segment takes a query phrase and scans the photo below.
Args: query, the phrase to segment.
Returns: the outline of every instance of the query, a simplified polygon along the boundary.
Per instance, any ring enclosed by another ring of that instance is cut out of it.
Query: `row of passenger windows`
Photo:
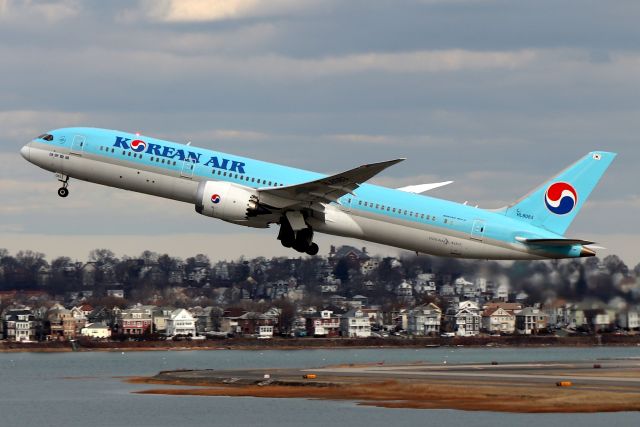
[[[176,166],[178,162],[158,157],[151,156],[149,161],[158,163],[171,165]],[[131,151],[122,150],[122,156],[142,159],[143,155],[140,153],[131,152]],[[106,152],[115,153],[115,148],[111,147],[100,146],[99,149]]]
[[[359,200],[358,205],[366,207],[378,209],[384,211],[396,213],[407,216],[417,218],[435,221],[437,220],[436,216],[431,215],[398,208],[387,206],[381,204]],[[447,221],[445,218],[445,224]]]
[[[226,177],[233,178],[253,183],[271,186],[284,186],[284,184],[272,181],[266,181],[268,180],[252,177],[248,177],[241,174],[222,171],[214,168],[212,172],[213,175],[220,175]],[[176,166],[178,162],[158,157],[152,156],[149,161],[162,164],[166,164]],[[136,153],[129,151],[123,150],[121,155],[142,159],[142,154]],[[111,147],[100,146],[100,151],[115,153],[115,149]]]
[[[234,173],[213,169],[212,172],[213,175],[218,175],[231,178],[243,180],[248,182],[271,186],[284,186],[284,184],[272,181],[267,181],[266,179],[262,179],[258,178],[245,176],[241,174]]]

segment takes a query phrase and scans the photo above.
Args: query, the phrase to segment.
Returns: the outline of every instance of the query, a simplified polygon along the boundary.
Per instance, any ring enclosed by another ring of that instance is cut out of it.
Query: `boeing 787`
[[[363,165],[338,174],[327,175],[125,132],[93,128],[64,128],[51,131],[32,140],[19,150],[26,160],[55,174],[62,185],[58,190],[59,197],[68,197],[71,178],[175,200],[193,205],[197,213],[247,227],[266,228],[273,224],[279,225],[278,238],[282,245],[310,255],[318,254],[319,248],[314,241],[315,232],[359,239],[436,256],[479,259],[551,259],[595,256],[591,241],[565,237],[565,232],[617,154],[603,151],[592,151],[573,164],[517,201],[501,209],[489,210],[423,195],[428,190],[445,185],[450,182],[416,185],[395,189],[366,183],[373,177],[405,159],[397,159]]]

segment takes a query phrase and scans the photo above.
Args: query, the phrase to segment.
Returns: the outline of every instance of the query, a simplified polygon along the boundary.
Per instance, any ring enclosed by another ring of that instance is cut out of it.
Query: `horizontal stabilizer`
[[[451,184],[454,181],[444,181],[446,182],[432,183],[406,186],[396,189],[400,191],[418,194],[426,192],[431,190],[437,188]]]
[[[591,245],[595,243],[595,242],[577,239],[532,239],[521,237],[516,237],[516,240],[522,243],[532,245],[555,246],[560,247],[564,246],[583,245]]]

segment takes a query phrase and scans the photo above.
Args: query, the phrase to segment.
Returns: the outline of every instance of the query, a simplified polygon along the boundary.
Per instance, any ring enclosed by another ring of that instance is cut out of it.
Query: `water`
[[[159,427],[172,426],[295,426],[306,425],[315,426],[340,425],[373,427],[395,425],[445,426],[468,425],[497,427],[519,425],[538,425],[543,422],[546,427],[577,425],[584,427],[611,425],[623,426],[639,425],[640,415],[634,412],[602,414],[512,414],[442,410],[388,409],[362,406],[349,402],[316,401],[303,399],[275,399],[142,395],[130,392],[154,386],[128,384],[118,377],[153,375],[159,371],[184,368],[197,369],[211,368],[218,369],[298,367],[310,367],[346,363],[427,361],[432,362],[488,362],[588,360],[614,358],[640,357],[640,347],[598,348],[443,348],[421,349],[365,349],[270,351],[174,351],[152,352],[40,353],[0,353],[0,426],[113,426]]]

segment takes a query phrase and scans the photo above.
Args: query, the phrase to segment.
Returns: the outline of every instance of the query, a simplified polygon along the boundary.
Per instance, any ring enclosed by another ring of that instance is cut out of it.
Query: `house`
[[[493,296],[495,300],[507,301],[509,296],[510,286],[506,283],[501,283],[496,287],[494,289]]]
[[[246,312],[239,316],[225,316],[222,320],[221,330],[246,335],[255,335],[259,333],[259,326],[273,326],[274,322],[273,318],[258,312]]]
[[[515,329],[515,314],[499,306],[486,309],[482,315],[482,329],[490,333],[513,333]]]
[[[2,319],[3,329],[3,337],[9,341],[26,342],[37,341],[37,322],[31,310],[27,309],[13,309],[5,311]]]
[[[414,288],[415,292],[419,294],[428,293],[435,293],[436,287],[435,274],[429,273],[420,273],[416,277]]]
[[[81,310],[75,308],[70,310],[60,306],[57,306],[49,311],[46,316],[47,323],[49,326],[48,334],[50,339],[73,339],[80,334],[81,329],[86,325],[86,318]]]
[[[166,322],[166,330],[165,335],[170,336],[196,336],[195,319],[191,313],[185,309],[177,309],[171,313],[171,315]]]
[[[436,305],[430,302],[429,304],[421,305],[414,308],[408,312],[408,333],[412,335],[424,335],[439,334],[442,314],[441,309]]]
[[[174,310],[173,308],[160,307],[153,310],[152,314],[152,318],[153,332],[159,333],[161,334],[165,334],[167,327],[167,322],[171,315]]]
[[[448,311],[445,317],[445,322],[446,330],[452,332],[459,336],[474,336],[479,334],[481,319],[481,317],[479,313],[478,304],[472,301],[462,301],[455,307],[451,307]]]
[[[548,315],[538,308],[531,307],[527,307],[516,314],[516,328],[519,333],[524,334],[536,334],[541,331],[547,329],[548,325]]]
[[[272,338],[273,337],[274,327],[273,325],[259,325],[257,331],[257,338],[262,339]]]
[[[411,284],[406,281],[401,282],[396,288],[395,292],[396,296],[401,297],[411,297],[413,293],[413,289]]]
[[[106,324],[102,323],[88,323],[85,327],[81,329],[81,335],[86,337],[90,337],[96,339],[106,339],[111,337],[111,330]]]
[[[306,323],[307,334],[311,336],[322,337],[331,337],[338,336],[340,331],[340,317],[334,316],[333,311],[327,310],[321,310],[318,316],[312,316],[307,318]]]
[[[353,309],[342,315],[340,326],[342,336],[350,337],[363,338],[371,336],[371,328],[369,319],[361,309]]]
[[[474,336],[479,334],[481,318],[477,311],[473,310],[469,308],[464,308],[457,311],[454,316],[455,322],[455,331],[456,335],[461,336]]]
[[[122,310],[118,315],[116,321],[119,333],[129,335],[140,335],[152,333],[152,314],[147,310],[143,308],[129,308],[131,309]]]
[[[366,248],[363,247],[361,251],[356,248],[351,246],[345,245],[336,249],[333,245],[330,247],[330,251],[328,259],[329,263],[334,267],[340,259],[347,259],[351,265],[358,266],[359,269],[364,262],[368,261],[370,258],[367,252]]]
[[[633,310],[631,309],[618,314],[618,325],[622,328],[630,330],[636,330],[640,328],[640,314],[638,310]]]

